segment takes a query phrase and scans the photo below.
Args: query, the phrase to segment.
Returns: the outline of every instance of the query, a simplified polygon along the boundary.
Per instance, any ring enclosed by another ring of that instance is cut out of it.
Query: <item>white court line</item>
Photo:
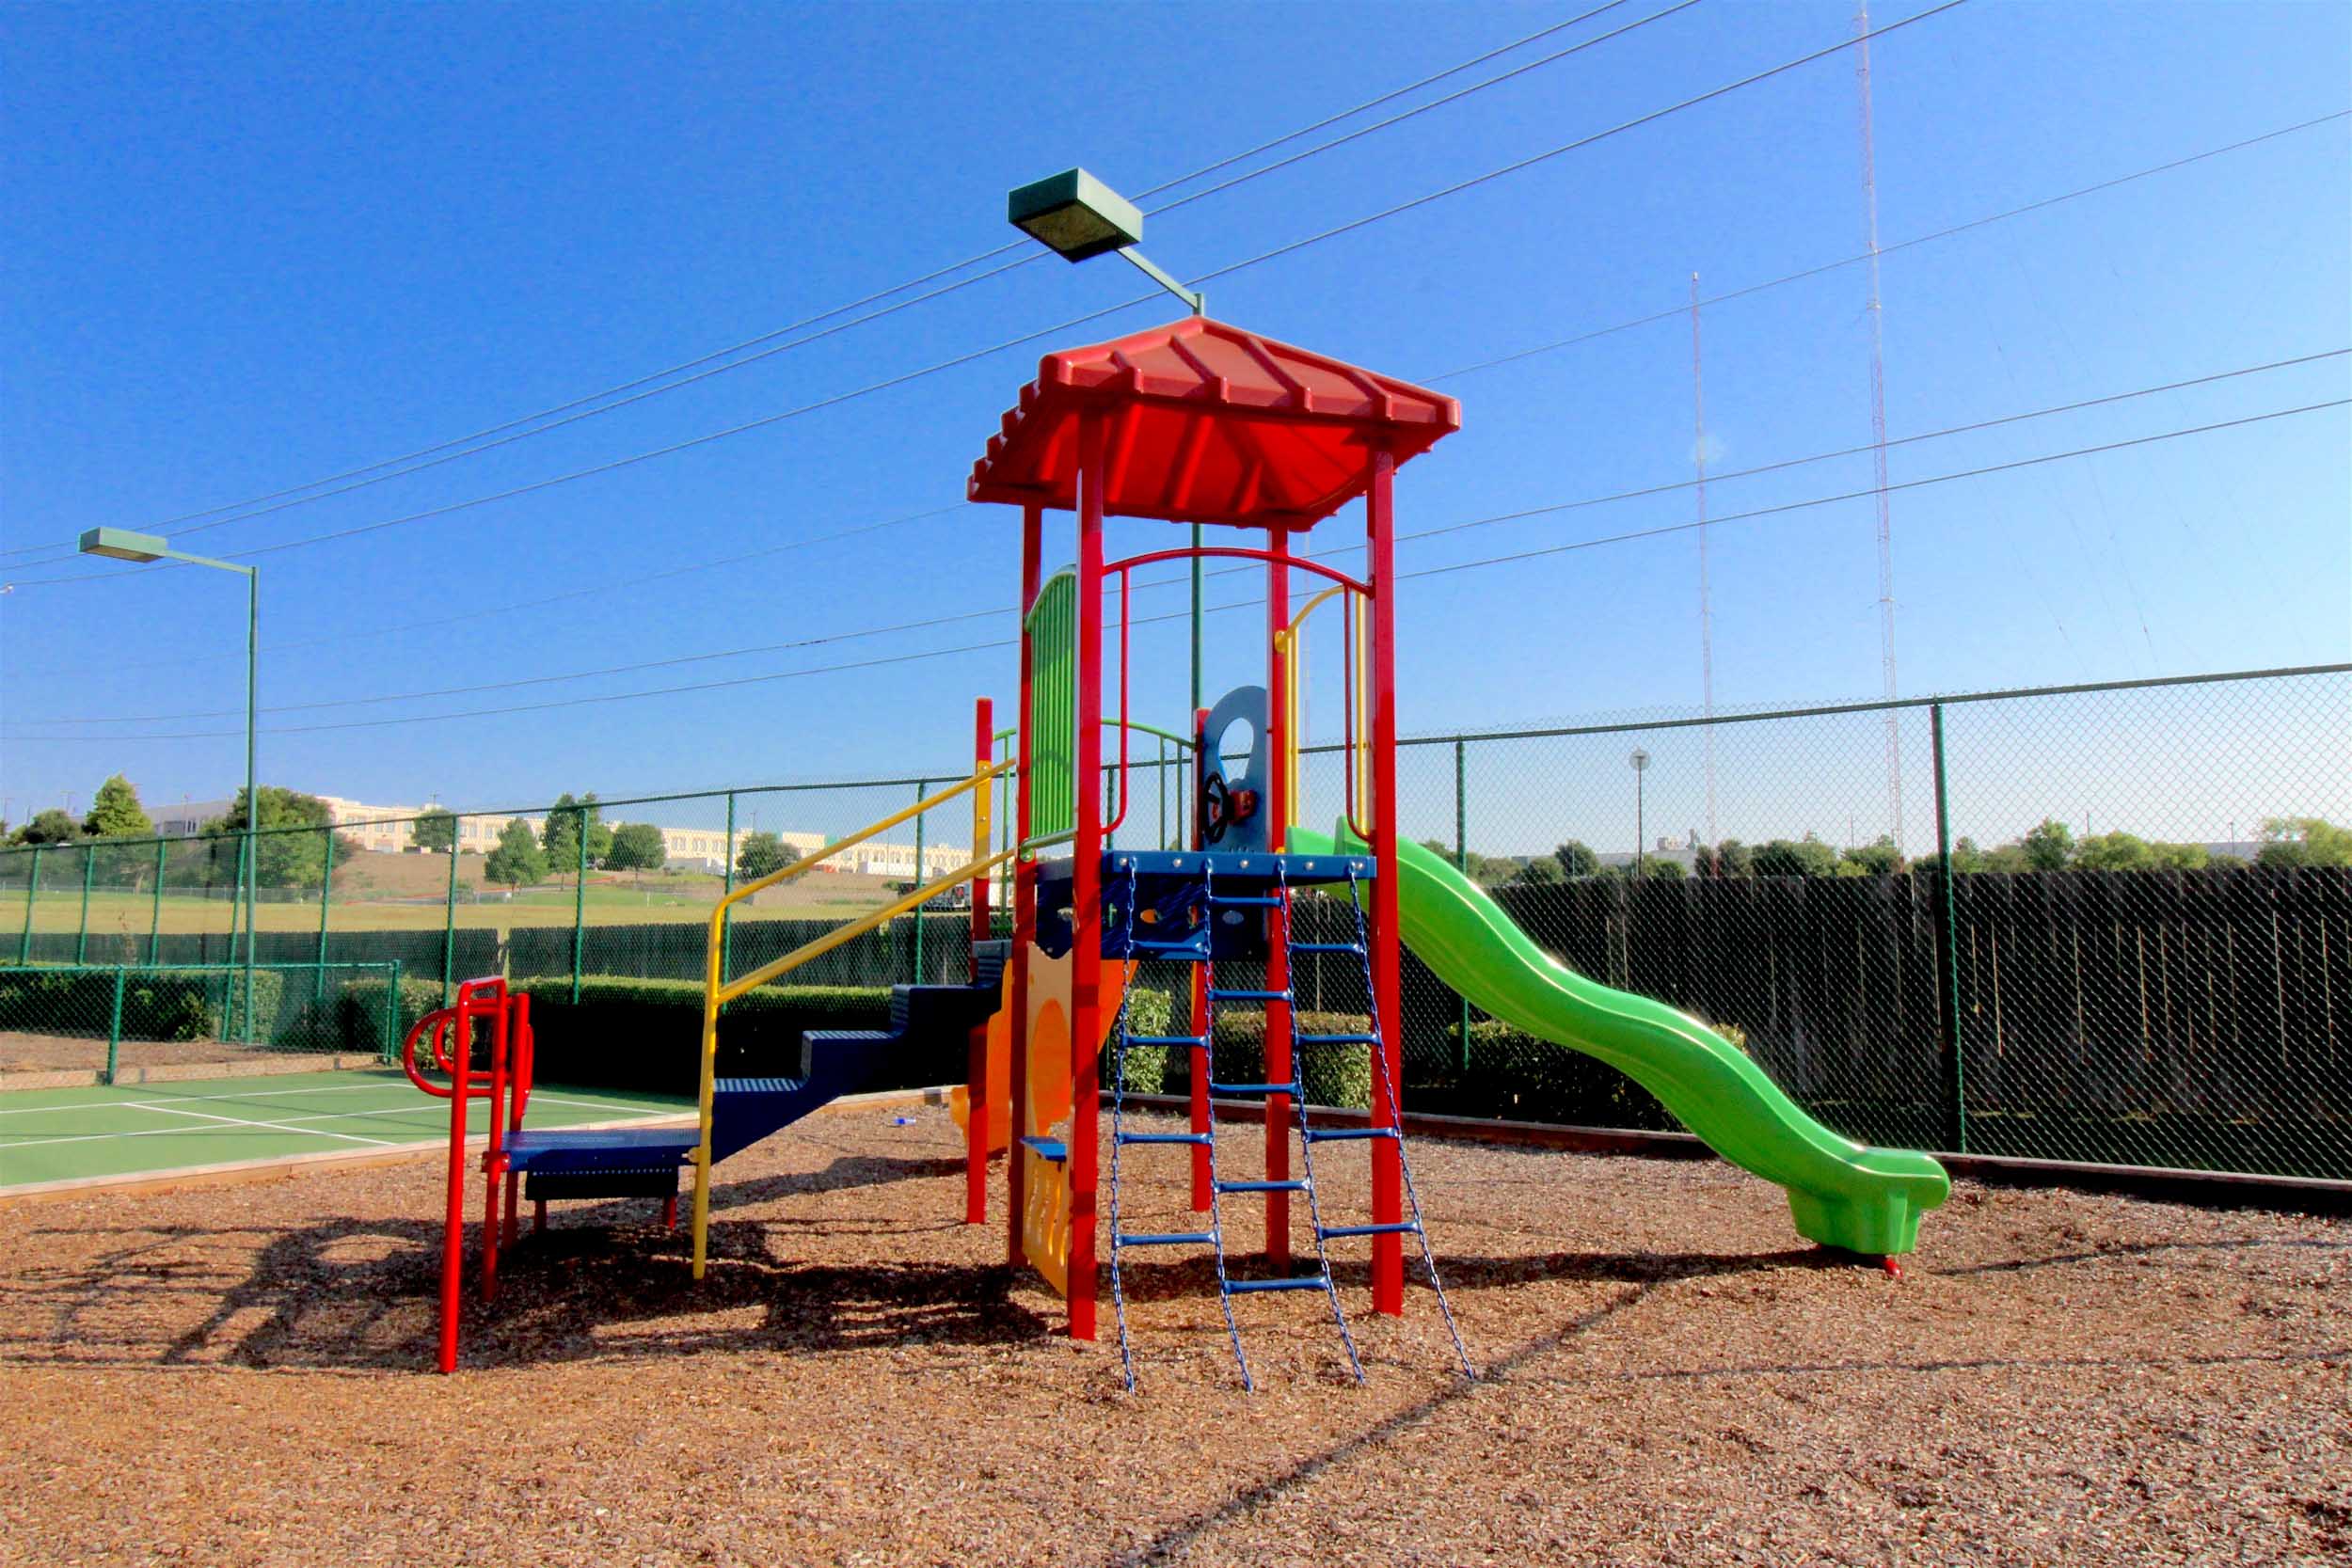
[[[45,1106],[0,1106],[0,1116],[119,1108],[126,1104],[157,1107],[186,1103],[204,1103],[250,1098],[274,1098],[353,1092],[393,1087],[407,1082],[404,1077],[394,1081],[284,1090],[243,1089],[232,1093],[152,1098],[136,1101],[94,1101]],[[644,1111],[648,1115],[668,1115],[669,1110],[624,1102],[607,1101],[563,1096],[533,1089],[531,1098],[555,1103]]]
[[[209,1113],[175,1109],[155,1104],[133,1101],[126,1103],[126,1107],[152,1111],[162,1114],[268,1131],[294,1131],[280,1123],[220,1116]],[[306,1135],[327,1137],[360,1143],[385,1145],[389,1140],[368,1138],[354,1134],[338,1133],[314,1130],[303,1130]],[[311,1119],[341,1119],[330,1117]]]
[[[348,1136],[353,1141],[383,1145],[384,1140],[325,1132],[297,1125],[304,1122],[342,1120],[412,1115],[433,1109],[428,1103],[370,1111],[325,1113],[281,1118],[271,1122],[248,1121],[238,1125],[277,1130],[307,1136]],[[165,1135],[184,1135],[196,1130],[174,1126],[124,1132],[49,1137],[34,1137],[0,1142],[0,1149],[19,1148],[48,1148],[76,1142]],[[644,1119],[663,1119],[685,1113],[623,1105],[623,1109],[645,1111]],[[563,1102],[596,1106],[606,1102],[566,1100]],[[168,1115],[201,1117],[202,1113],[162,1111]],[[110,1102],[100,1108],[119,1109],[132,1102]],[[134,1104],[134,1108],[155,1109],[152,1105]]]

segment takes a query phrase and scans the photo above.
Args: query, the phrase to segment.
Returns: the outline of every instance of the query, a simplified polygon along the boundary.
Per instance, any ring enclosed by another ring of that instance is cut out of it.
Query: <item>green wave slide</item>
[[[1480,1009],[1511,1026],[1604,1061],[1640,1083],[1691,1131],[1729,1162],[1786,1189],[1798,1232],[1817,1243],[1885,1258],[1915,1251],[1920,1215],[1947,1200],[1950,1181],[1939,1163],[1922,1152],[1863,1146],[1826,1128],[1804,1112],[1740,1049],[1695,1020],[1658,1001],[1594,983],[1543,952],[1487,895],[1441,857],[1416,843],[1401,842],[1400,914],[1403,939],[1442,980]],[[1297,853],[1361,852],[1361,843],[1342,825],[1335,839],[1293,828],[1285,847]]]

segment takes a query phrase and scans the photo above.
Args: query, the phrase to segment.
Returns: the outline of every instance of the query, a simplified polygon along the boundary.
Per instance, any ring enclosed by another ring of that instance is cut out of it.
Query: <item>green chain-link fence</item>
[[[239,964],[72,964],[0,966],[0,1072],[28,1084],[186,1075],[216,1069],[243,1072],[260,1067],[345,1067],[393,1062],[404,1028],[433,1005],[432,988],[404,987],[398,962],[261,964],[248,973]]]
[[[1595,979],[1668,1000],[1733,1037],[1798,1100],[1836,1130],[1866,1141],[2056,1160],[2352,1179],[2352,665],[1408,740],[1399,752],[1399,827],[1457,861],[1546,948]],[[759,788],[257,833],[254,961],[271,969],[387,961],[434,993],[472,974],[500,971],[562,995],[596,977],[698,982],[709,912],[739,878],[835,841],[964,777],[945,775]],[[0,895],[20,910],[17,965],[242,964],[235,835],[220,837],[54,845],[0,850]],[[1672,1127],[1662,1108],[1609,1069],[1484,1019],[1406,955],[1404,1041],[1408,1105],[1432,1112],[1621,1127]],[[726,936],[731,974],[779,955],[970,859],[970,803],[962,798],[737,908]],[[961,976],[968,913],[939,906],[892,921],[795,974],[807,986],[870,988]],[[1179,745],[1138,736],[1120,845],[1181,843],[1190,822],[1190,769]],[[1362,1011],[1361,977],[1317,960],[1299,972],[1305,1005],[1334,1016]],[[1311,822],[1340,815],[1342,759],[1327,746],[1305,758]],[[996,785],[993,849],[1009,843],[1013,784]],[[1334,903],[1309,899],[1301,925],[1346,918]],[[1179,992],[1183,976],[1145,972],[1143,987]]]

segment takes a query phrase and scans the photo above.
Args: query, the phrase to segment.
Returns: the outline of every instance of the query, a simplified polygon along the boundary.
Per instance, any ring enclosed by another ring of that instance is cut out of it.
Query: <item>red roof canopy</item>
[[[1371,451],[1385,446],[1401,465],[1460,426],[1459,404],[1449,397],[1197,315],[1120,340],[1048,355],[975,467],[967,491],[972,500],[1075,508],[1079,413],[1094,410],[1104,419],[1104,515],[1306,530],[1365,491]]]

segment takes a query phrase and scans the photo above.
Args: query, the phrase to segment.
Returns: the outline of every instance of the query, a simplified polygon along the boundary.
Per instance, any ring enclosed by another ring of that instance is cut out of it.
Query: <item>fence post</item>
[[[249,863],[258,846],[249,817],[246,832],[239,836],[230,949],[232,964],[237,954],[235,912],[238,895],[244,899],[245,926],[245,974],[249,977],[257,953],[258,929],[252,899],[252,886],[247,880]],[[232,1005],[224,1011],[238,1018],[239,1030],[246,1043],[251,1043],[251,989],[249,985],[243,989],[244,1006],[240,1008]],[[238,993],[233,980],[230,988],[232,994]],[[255,809],[248,802],[248,814]]]
[[[84,872],[82,880],[80,912],[74,960],[77,965],[86,964],[89,902],[95,862],[95,845],[87,841],[82,847]]]
[[[924,931],[924,909],[919,903],[913,911],[913,984],[923,984]],[[914,820],[914,887],[919,890],[926,882],[924,861],[925,832],[925,817],[918,812]],[[919,780],[915,786],[915,800],[919,809],[927,795],[927,784]]]
[[[736,870],[736,841],[738,800],[736,791],[730,790],[726,795],[725,836],[723,852],[723,896],[733,893]],[[720,977],[723,982],[731,973],[732,906],[722,912]]]
[[[585,849],[588,826],[587,813],[584,808],[576,813],[575,918],[572,943],[572,968],[570,1000],[575,1006],[580,1001],[584,962],[584,891],[587,858]]]
[[[156,842],[156,852],[151,912],[151,928],[148,957],[148,962],[152,965],[160,960],[160,916],[167,865],[167,842],[159,837]]]
[[[400,1045],[404,1033],[402,1025],[403,993],[403,962],[397,957],[389,961],[389,973],[388,1002],[384,1014],[384,1035],[380,1049],[382,1061],[389,1065],[399,1059]]]
[[[453,962],[453,927],[463,817],[453,818],[445,905],[445,918],[443,961],[441,966],[442,1006],[447,1006],[451,1004]]]
[[[1964,1063],[1963,1059],[1955,888],[1947,812],[1947,780],[1943,704],[1930,705],[1940,904],[1938,929],[1943,957],[1941,978],[1944,995],[1941,1050],[1945,1057],[1951,1148],[1956,1154],[1968,1152]]]
[[[31,850],[31,860],[18,961],[20,965],[29,963],[35,903],[38,891],[43,846],[34,845]]]
[[[1455,825],[1456,831],[1456,867],[1467,878],[1466,746],[1458,736],[1454,743]],[[1466,1080],[1470,1067],[1470,1009],[1467,999],[1456,997],[1459,1002],[1458,1022],[1457,1072]]]
[[[325,845],[321,895],[321,911],[315,954],[314,1006],[323,1004],[325,993],[325,968],[327,957],[328,922],[335,852],[335,833],[331,825],[324,830]]]
[[[120,965],[115,968],[106,1062],[103,1082],[110,1086],[116,1084],[119,1071],[119,1052],[125,988],[126,969]]]

